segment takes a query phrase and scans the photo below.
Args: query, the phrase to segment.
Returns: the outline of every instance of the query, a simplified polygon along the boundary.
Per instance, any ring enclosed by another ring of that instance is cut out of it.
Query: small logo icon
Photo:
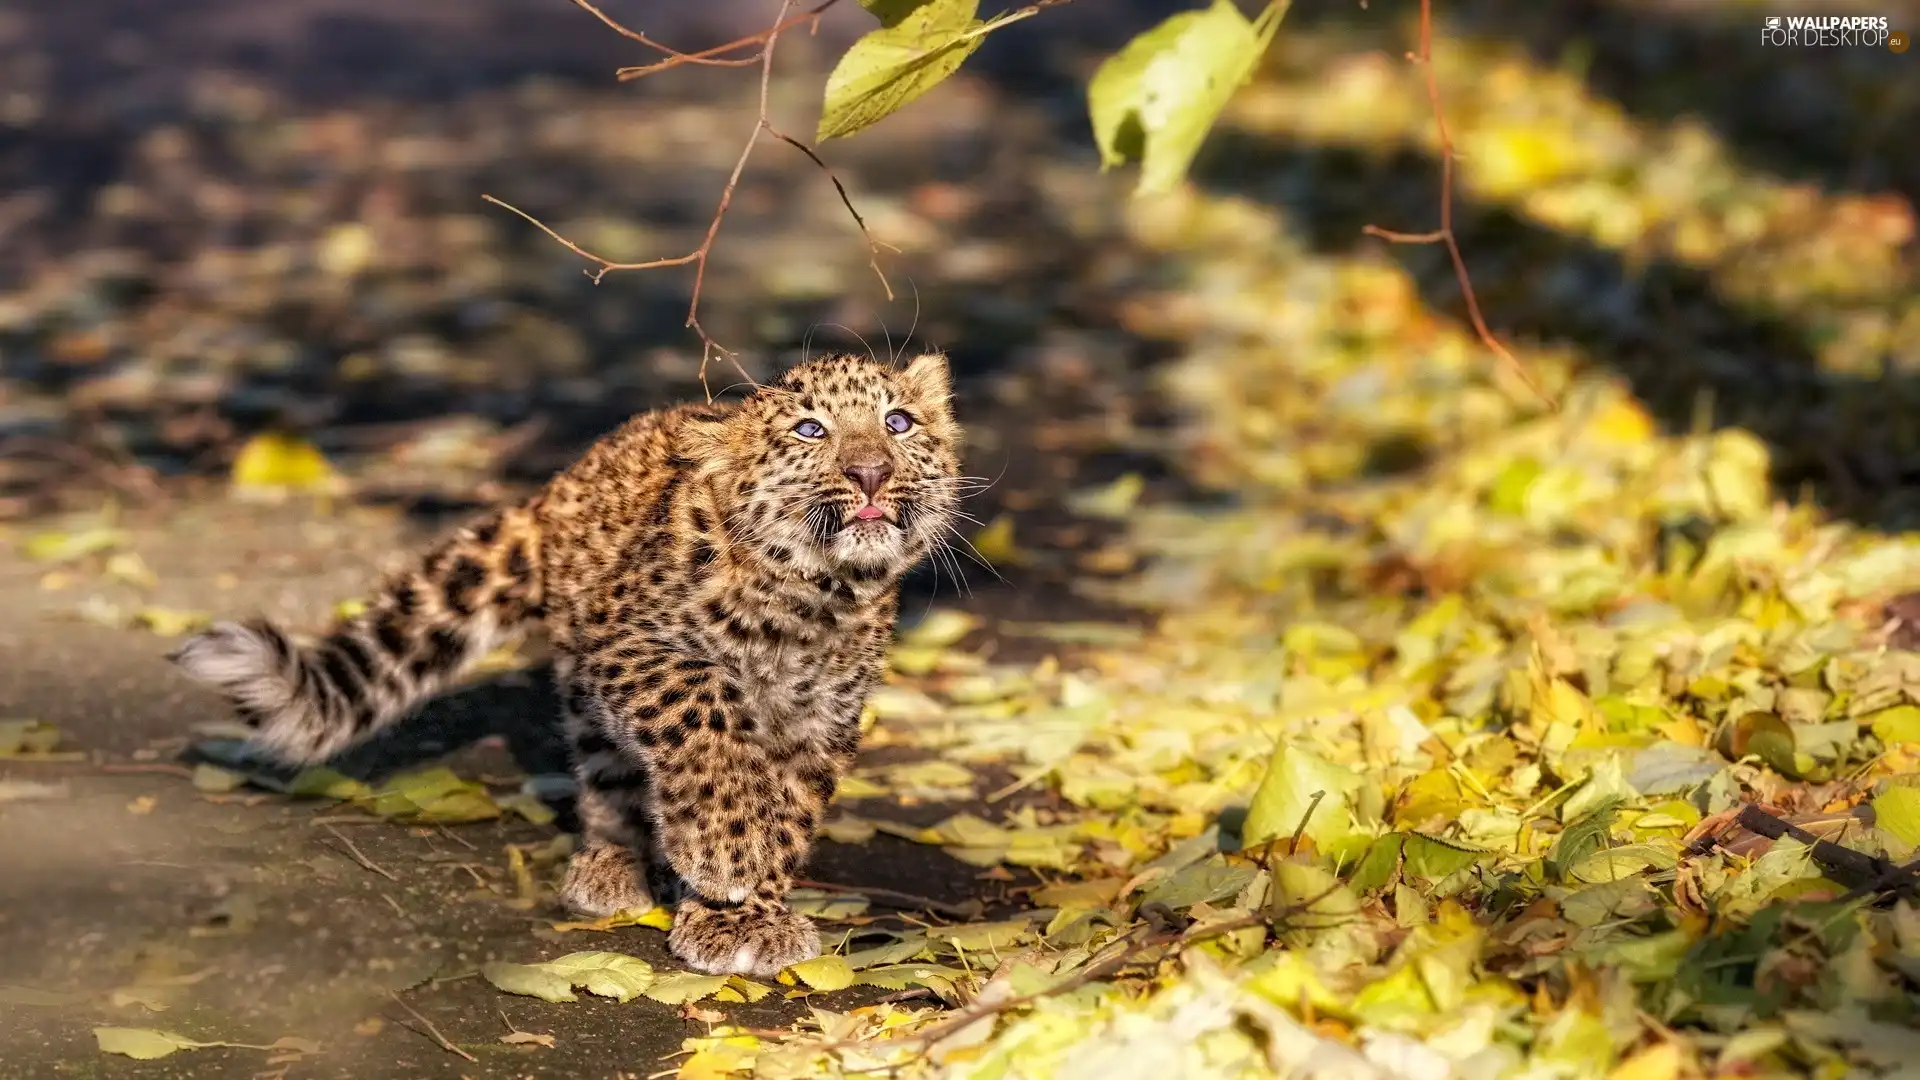
[[[1889,48],[1893,53],[1900,54],[1907,52],[1911,42],[1910,34],[1903,30],[1889,32],[1887,43]]]
[[[1769,30],[1776,30],[1780,28],[1782,23],[1781,17],[1776,16],[1766,17],[1766,28]]]

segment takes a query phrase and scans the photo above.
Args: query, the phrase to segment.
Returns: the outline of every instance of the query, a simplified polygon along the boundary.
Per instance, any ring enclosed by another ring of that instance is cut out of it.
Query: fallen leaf
[[[178,1051],[214,1047],[224,1044],[196,1041],[174,1033],[156,1030],[118,1027],[94,1027],[92,1030],[101,1051],[141,1060],[153,1060],[166,1057]]]

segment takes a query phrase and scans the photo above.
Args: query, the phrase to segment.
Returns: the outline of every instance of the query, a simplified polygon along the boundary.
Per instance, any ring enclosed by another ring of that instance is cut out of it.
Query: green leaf
[[[1361,904],[1357,896],[1325,868],[1317,865],[1288,861],[1274,866],[1274,880],[1287,912],[1284,922],[1287,927],[1313,932],[1337,930],[1357,921],[1361,914]]]
[[[576,1000],[571,988],[578,986],[592,994],[625,1002],[649,991],[656,981],[651,965],[638,958],[619,953],[600,951],[583,951],[567,954],[548,962],[534,964],[490,963],[482,967],[483,977],[500,990],[556,1002]]]
[[[481,973],[490,984],[505,992],[538,998],[551,1002],[562,1002],[578,1000],[573,992],[571,979],[545,965],[502,962],[490,962],[482,966]]]
[[[1190,866],[1155,881],[1141,897],[1141,904],[1160,903],[1171,909],[1184,909],[1200,903],[1212,903],[1237,895],[1255,876],[1256,871],[1248,867],[1232,866],[1216,858]]]
[[[1350,768],[1337,766],[1300,748],[1283,744],[1276,750],[1253,797],[1242,830],[1243,845],[1248,848],[1290,836],[1305,823],[1304,831],[1322,851],[1354,835],[1355,826],[1348,799],[1361,782],[1361,776]],[[1316,793],[1323,793],[1316,807]]]
[[[1568,825],[1559,836],[1547,861],[1549,871],[1562,880],[1568,877],[1572,869],[1606,846],[1613,821],[1618,811],[1618,804],[1611,802],[1603,805]]]
[[[1176,14],[1138,37],[1101,65],[1090,82],[1088,96],[1092,126],[1104,170],[1137,156],[1142,163],[1136,194],[1169,190],[1181,180],[1213,124],[1234,92],[1250,78],[1288,6],[1287,0],[1277,0],[1250,23],[1229,0],[1215,0],[1207,9]]]
[[[978,30],[983,25],[975,16],[978,0],[927,0],[902,14],[903,1],[870,3],[869,8],[882,17],[883,27],[859,38],[841,58],[826,81],[824,110],[815,135],[821,141],[850,135],[872,125],[918,97],[956,71],[985,38]]]
[[[205,1048],[219,1044],[203,1043],[174,1033],[156,1030],[104,1026],[92,1028],[100,1051],[126,1056],[138,1060],[152,1060],[162,1058],[181,1050]]]
[[[1438,880],[1471,866],[1483,855],[1482,851],[1415,832],[1404,833],[1403,845],[1405,870],[1408,875],[1433,880]]]
[[[1349,885],[1354,889],[1364,893],[1381,889],[1391,882],[1399,867],[1404,837],[1398,833],[1391,833],[1378,838],[1371,844],[1350,876]]]
[[[692,973],[680,972],[661,977],[646,990],[646,995],[649,999],[666,1004],[681,1004],[702,999],[714,995],[727,986],[729,975],[703,975]]]
[[[1911,845],[1920,845],[1920,788],[1908,786],[1891,786],[1872,800],[1877,825],[1904,843]]]

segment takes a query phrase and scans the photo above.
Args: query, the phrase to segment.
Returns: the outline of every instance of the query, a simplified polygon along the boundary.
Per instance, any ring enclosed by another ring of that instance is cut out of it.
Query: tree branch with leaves
[[[1176,14],[1140,34],[1098,67],[1088,86],[1089,119],[1104,170],[1139,161],[1135,197],[1170,191],[1182,183],[1207,136],[1236,92],[1252,79],[1292,1],[1269,0],[1251,20],[1230,0],[1213,0],[1209,6]],[[815,142],[852,136],[907,106],[959,70],[990,34],[1073,0],[1038,0],[982,19],[978,0],[857,0],[881,24],[854,41],[827,76]],[[709,362],[723,356],[751,381],[734,351],[720,344],[701,325],[699,314],[709,256],[742,175],[763,134],[801,151],[827,175],[869,248],[869,263],[890,300],[894,296],[879,257],[885,245],[873,236],[838,176],[811,145],[776,128],[768,110],[773,57],[781,35],[804,26],[810,30],[838,0],[824,0],[795,14],[793,0],[783,0],[766,30],[693,53],[677,50],[615,20],[588,0],[571,1],[619,35],[662,54],[657,61],[617,69],[616,78],[626,82],[681,66],[760,67],[758,115],[721,193],[703,240],[686,254],[636,262],[617,262],[586,250],[523,210],[488,194],[482,197],[520,216],[595,266],[585,271],[597,284],[610,272],[692,265],[695,275],[685,322],[702,341],[701,382],[706,387]],[[1408,58],[1424,66],[1443,156],[1439,229],[1413,235],[1368,225],[1367,233],[1395,243],[1443,243],[1450,255],[1475,334],[1508,372],[1551,408],[1554,402],[1490,331],[1480,310],[1452,224],[1452,148],[1431,60],[1431,0],[1420,0],[1419,49]]]

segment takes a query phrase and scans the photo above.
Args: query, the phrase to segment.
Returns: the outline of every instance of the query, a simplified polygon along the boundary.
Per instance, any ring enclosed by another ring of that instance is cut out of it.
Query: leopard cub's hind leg
[[[671,873],[663,873],[662,860],[651,854],[652,845],[645,810],[645,767],[625,755],[601,730],[590,694],[571,677],[570,664],[563,664],[560,674],[563,702],[563,719],[578,787],[576,806],[581,829],[580,845],[570,860],[560,893],[563,902],[571,912],[597,918],[623,911],[645,911],[662,902],[671,903],[677,890]]]

